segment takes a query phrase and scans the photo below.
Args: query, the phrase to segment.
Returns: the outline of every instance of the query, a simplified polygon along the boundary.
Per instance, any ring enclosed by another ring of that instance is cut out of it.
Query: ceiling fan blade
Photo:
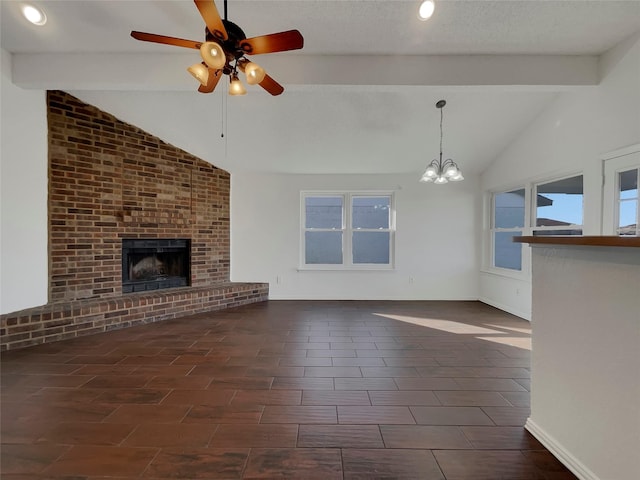
[[[216,70],[212,68],[208,68],[209,73],[207,85],[201,85],[198,89],[199,92],[204,93],[211,93],[216,87],[220,79],[223,75],[222,70]]]
[[[246,54],[260,54],[300,49],[303,47],[304,41],[303,37],[298,30],[291,30],[282,32],[266,35],[244,39],[239,42],[240,47]]]
[[[263,88],[269,93],[274,96],[282,94],[285,88],[267,74],[263,80],[258,84]]]
[[[150,42],[170,45],[188,48],[199,49],[203,42],[200,42],[172,37],[136,31],[132,31],[131,34],[132,37],[138,40]]]
[[[215,4],[214,0],[194,0],[195,3],[209,31],[219,40],[227,40],[228,36],[222,20]]]

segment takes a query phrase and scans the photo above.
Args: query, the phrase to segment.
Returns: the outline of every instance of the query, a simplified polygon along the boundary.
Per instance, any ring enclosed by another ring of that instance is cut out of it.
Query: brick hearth
[[[2,350],[14,348],[151,321],[264,300],[268,297],[268,284],[230,284],[229,207],[230,174],[63,92],[53,90],[47,94],[49,137],[49,303],[44,306],[2,316]],[[122,294],[122,262],[121,251],[123,238],[189,238],[191,242],[191,286],[149,293]]]

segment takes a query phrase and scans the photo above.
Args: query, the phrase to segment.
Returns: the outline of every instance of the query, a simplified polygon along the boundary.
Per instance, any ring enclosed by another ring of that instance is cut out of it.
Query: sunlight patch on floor
[[[439,330],[450,333],[478,335],[479,334],[501,334],[505,332],[498,330],[493,330],[475,325],[471,325],[464,323],[440,319],[426,318],[398,315],[373,313],[375,315],[403,322]]]
[[[483,340],[500,344],[519,348],[524,349],[531,351],[531,337],[488,337],[478,336],[477,339]]]
[[[499,325],[485,324],[489,327],[499,328],[502,330],[507,330],[519,333],[530,335],[531,333],[531,327],[523,327],[525,328],[517,327],[512,327],[501,325]]]

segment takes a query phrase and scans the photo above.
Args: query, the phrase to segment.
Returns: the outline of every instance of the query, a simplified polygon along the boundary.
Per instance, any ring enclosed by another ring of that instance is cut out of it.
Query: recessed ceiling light
[[[419,8],[419,13],[418,15],[420,20],[425,21],[429,19],[433,15],[435,7],[434,0],[426,0],[422,2]]]
[[[26,4],[22,6],[22,12],[25,18],[30,22],[35,25],[41,26],[45,24],[47,20],[45,13],[40,9],[32,5]]]

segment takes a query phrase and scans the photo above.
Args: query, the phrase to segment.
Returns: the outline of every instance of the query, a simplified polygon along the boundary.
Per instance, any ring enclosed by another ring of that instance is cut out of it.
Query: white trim
[[[640,143],[636,143],[631,145],[614,150],[600,155],[600,160],[611,160],[611,159],[631,154],[638,152],[640,152]]]
[[[477,300],[488,305],[499,309],[516,316],[528,321],[531,322],[532,316],[531,311],[526,311],[515,309],[508,305],[495,301],[481,295]]]
[[[580,173],[570,174],[564,176],[551,178],[547,180],[535,182],[531,184],[531,189],[530,206],[531,210],[530,215],[530,226],[531,234],[536,231],[572,230],[581,230],[581,236],[584,229],[584,179],[584,173],[582,170]],[[536,226],[537,220],[537,201],[538,195],[545,195],[538,193],[538,187],[544,185],[576,177],[582,177],[582,185],[583,189],[582,198],[582,224],[576,224],[557,226]]]
[[[621,202],[619,198],[619,173],[628,170],[632,170],[640,168],[640,146],[638,146],[638,150],[632,151],[635,147],[630,147],[624,150],[629,152],[606,159],[602,159],[602,182],[601,195],[602,199],[601,208],[601,233],[604,235],[618,235],[619,210]],[[639,215],[638,210],[635,214]],[[636,224],[638,224],[637,217]]]
[[[394,190],[300,190],[300,226],[299,249],[299,260],[297,271],[395,271],[396,202]],[[342,229],[316,229],[316,231],[334,231],[342,233],[342,246],[343,250],[342,263],[338,264],[305,264],[305,234],[308,230],[306,226],[306,215],[305,200],[309,197],[342,197]],[[353,263],[352,234],[360,231],[385,232],[389,233],[389,263],[385,264]],[[355,197],[377,197],[389,197],[389,227],[385,229],[354,229],[352,225],[353,201]]]
[[[549,434],[529,417],[526,422],[525,428],[562,463],[581,480],[601,480],[592,471],[569,452],[552,436]]]
[[[526,272],[517,270],[503,268],[497,267],[488,267],[480,269],[480,273],[490,275],[512,279],[523,281],[531,283],[531,272],[529,271]]]

